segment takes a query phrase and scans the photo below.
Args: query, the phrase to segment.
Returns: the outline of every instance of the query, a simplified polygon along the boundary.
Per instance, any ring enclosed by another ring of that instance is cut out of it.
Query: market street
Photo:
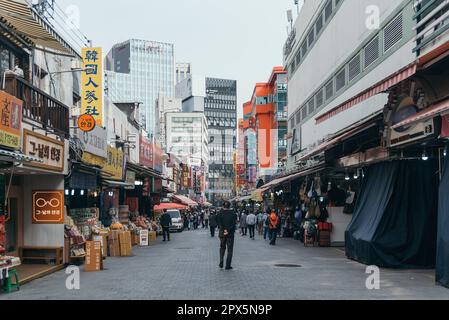
[[[334,248],[304,247],[302,243],[289,239],[279,239],[277,247],[271,247],[256,235],[256,241],[236,235],[234,263],[234,270],[226,271],[218,269],[218,238],[212,239],[206,231],[199,230],[172,234],[172,242],[163,243],[160,236],[154,245],[145,248],[133,247],[134,256],[125,258],[107,258],[104,271],[89,273],[81,271],[80,291],[68,291],[65,286],[67,275],[62,271],[56,273],[22,286],[19,292],[0,295],[0,299],[150,299],[191,299],[195,300],[218,299],[366,299],[449,299],[449,292],[442,287],[435,285],[434,270],[407,271],[381,270],[381,290],[367,290],[365,286],[366,277],[365,266],[347,259],[342,249]],[[276,267],[275,264],[294,264],[302,267]]]

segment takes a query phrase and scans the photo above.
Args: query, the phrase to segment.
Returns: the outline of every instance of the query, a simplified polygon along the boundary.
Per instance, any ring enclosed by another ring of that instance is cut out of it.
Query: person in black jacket
[[[212,212],[209,217],[209,225],[210,229],[211,237],[214,237],[215,235],[215,230],[218,224],[217,221],[217,216],[215,212]]]
[[[223,269],[224,260],[224,256],[227,248],[226,270],[232,270],[232,265],[231,267],[233,253],[234,239],[235,229],[236,231],[237,216],[231,208],[230,210],[230,203],[225,201],[224,207],[218,216],[217,221],[219,227],[220,247],[220,262],[219,267]]]
[[[169,215],[166,209],[164,209],[164,213],[162,215],[160,219],[160,223],[163,230],[163,240],[165,243],[166,239],[169,241],[170,241],[170,227],[172,224],[172,220],[170,214]]]

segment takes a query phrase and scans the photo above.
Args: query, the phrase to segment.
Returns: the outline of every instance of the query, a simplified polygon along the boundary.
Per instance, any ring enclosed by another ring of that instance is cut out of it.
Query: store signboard
[[[153,146],[142,134],[140,137],[140,143],[139,162],[140,164],[149,168],[153,168]]]
[[[82,144],[84,153],[88,153],[105,159],[107,158],[107,132],[105,128],[100,127],[96,126],[92,131],[86,132],[77,129],[75,132],[76,136]],[[90,159],[87,156],[86,159]]]
[[[82,114],[90,115],[94,117],[97,126],[103,126],[103,65],[102,48],[91,48],[82,48],[82,67],[84,71],[82,73],[81,82]]]
[[[86,244],[86,250],[85,271],[88,272],[93,272],[102,270],[102,261],[101,242],[99,241],[87,241]]]
[[[108,146],[107,149],[107,160],[105,165],[103,169],[106,173],[110,174],[112,176],[108,178],[110,179],[115,180],[122,180],[124,176],[123,171],[124,173],[124,154],[122,150]]]
[[[0,145],[10,147],[15,149],[19,149],[21,144],[21,136],[22,114],[22,101],[7,93],[0,90]]]
[[[126,187],[125,189],[131,190],[135,189],[136,173],[133,171],[127,170],[126,173],[126,183],[130,185],[132,185],[132,187]]]
[[[41,168],[52,171],[59,172],[64,172],[65,152],[64,154],[65,148],[64,143],[46,136],[24,129],[23,132],[24,137],[23,146],[23,150],[26,155],[38,158],[43,161],[43,163],[33,162],[26,164],[28,166]]]
[[[444,138],[449,138],[449,114],[442,116],[442,122],[441,137]]]
[[[45,190],[32,190],[32,224],[64,224],[64,190],[55,190],[51,191]]]
[[[149,244],[149,231],[147,230],[141,230],[140,233],[140,246],[148,246]]]
[[[163,151],[160,145],[156,143],[154,144],[153,145],[153,164],[152,168],[156,171],[162,173],[163,169],[162,158]]]

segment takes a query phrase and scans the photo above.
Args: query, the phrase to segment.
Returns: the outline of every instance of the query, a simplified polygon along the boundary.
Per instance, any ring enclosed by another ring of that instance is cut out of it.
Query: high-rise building
[[[161,146],[163,150],[166,150],[166,123],[165,114],[171,112],[175,113],[182,111],[182,100],[174,98],[163,96],[165,95],[160,94],[157,100],[156,105],[156,116],[158,120],[156,124],[156,130],[155,130],[157,138],[156,139]]]
[[[174,96],[175,75],[174,48],[173,44],[142,40],[131,39],[125,42],[114,45],[106,57],[106,91],[108,95],[114,103],[137,101],[142,103],[140,107],[140,123],[145,126],[150,135],[156,135],[156,122],[159,120],[156,115],[156,100],[160,94],[170,97]]]
[[[234,171],[233,164],[233,153],[236,149],[237,139],[236,133],[237,129],[237,81],[231,80],[212,78],[206,78],[206,94],[204,110],[208,122],[209,134],[209,150],[210,154],[209,165],[209,200],[215,202],[231,198],[233,194]]]
[[[176,84],[177,84],[188,78],[192,73],[192,68],[191,63],[176,63]]]

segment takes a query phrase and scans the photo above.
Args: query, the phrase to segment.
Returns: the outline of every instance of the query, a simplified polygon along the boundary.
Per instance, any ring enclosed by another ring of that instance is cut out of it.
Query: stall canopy
[[[176,203],[161,203],[160,205],[156,205],[154,208],[154,211],[156,211],[171,210],[176,209],[180,210],[184,210],[188,207],[187,206]]]
[[[353,218],[347,229],[345,236],[346,244],[346,255],[351,259],[370,265],[376,265],[380,267],[403,268],[431,268],[435,265],[436,247],[436,229],[437,189],[438,183],[436,175],[437,167],[433,161],[406,160],[373,165],[368,169],[362,185],[361,193],[357,202]]]
[[[187,206],[194,207],[198,206],[198,203],[192,200],[185,196],[179,195],[174,195],[173,198],[174,200],[178,201],[183,204]]]
[[[439,195],[438,222],[437,245],[436,272],[436,281],[449,288],[449,231],[448,233],[449,225],[449,197],[447,196],[449,188],[449,161],[445,160],[443,175],[440,185]]]
[[[424,121],[442,114],[449,112],[449,99],[442,101],[430,107],[425,109],[414,115],[409,117],[391,127],[394,129],[414,124],[421,121]]]
[[[79,56],[79,53],[54,30],[52,26],[31,7],[29,0],[0,0],[0,24],[5,25],[12,29],[26,42],[31,46],[36,45],[52,49],[56,51],[72,55]]]

